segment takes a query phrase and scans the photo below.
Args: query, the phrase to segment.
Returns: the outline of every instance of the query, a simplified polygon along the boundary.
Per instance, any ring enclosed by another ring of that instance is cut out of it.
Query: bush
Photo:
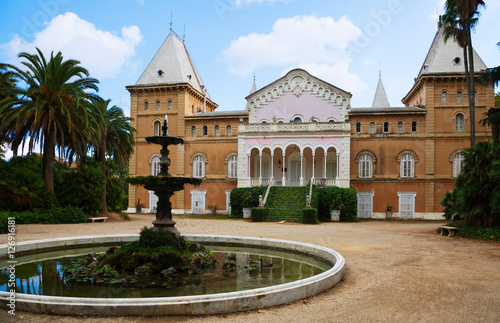
[[[252,222],[265,222],[267,218],[269,211],[269,209],[267,208],[255,207],[257,208],[252,208],[252,213],[251,218]]]
[[[179,248],[177,239],[170,233],[157,230],[153,228],[143,227],[141,230],[138,246],[144,248],[149,248],[170,247],[173,249]],[[179,240],[183,247],[185,246],[185,242],[182,237]]]
[[[313,187],[313,196],[311,204],[312,207],[317,207],[319,221],[325,222],[329,222],[331,218],[330,215],[330,209],[333,201],[336,199],[340,200],[342,205],[341,212],[340,221],[347,222],[355,222],[357,219],[357,195],[355,190],[351,188],[343,188],[332,186],[334,187],[322,188]]]
[[[464,237],[464,238],[484,240],[500,241],[500,226],[480,226],[472,225],[468,224],[461,220],[456,220],[446,225],[449,226],[455,227],[457,228],[456,232],[456,236]],[[440,233],[441,229],[438,229],[438,233]]]
[[[264,195],[267,187],[253,187],[249,188],[233,188],[230,195],[231,213],[230,217],[235,218],[243,218],[243,194],[246,192],[250,192],[251,196],[250,203],[251,207],[258,207],[259,203],[259,195]]]
[[[54,224],[79,223],[84,223],[88,220],[80,208],[69,206],[67,207],[50,209],[37,212],[28,211],[16,212],[0,212],[0,233],[7,233],[8,228],[7,223],[9,217],[15,217],[15,224],[37,224],[35,223]]]
[[[302,222],[308,224],[316,224],[319,222],[318,219],[317,210],[314,208],[304,208],[302,211]]]

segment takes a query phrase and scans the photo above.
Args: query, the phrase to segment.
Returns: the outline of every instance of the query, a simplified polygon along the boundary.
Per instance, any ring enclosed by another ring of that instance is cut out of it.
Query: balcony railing
[[[350,132],[350,124],[345,122],[329,122],[323,123],[314,122],[310,123],[261,123],[243,124],[239,124],[238,133],[251,133],[255,132],[259,133],[266,132],[266,133],[273,132],[318,132],[327,131]]]
[[[338,181],[334,178],[316,178],[314,179],[313,180],[313,184],[317,186],[322,187],[339,186],[339,185]],[[253,187],[264,186],[268,186],[269,182],[270,182],[270,178],[261,178],[263,179],[255,178],[251,178],[251,186]],[[274,179],[274,185],[277,186],[283,186],[283,184],[281,178],[277,178],[279,179]],[[291,185],[294,186],[296,185]]]

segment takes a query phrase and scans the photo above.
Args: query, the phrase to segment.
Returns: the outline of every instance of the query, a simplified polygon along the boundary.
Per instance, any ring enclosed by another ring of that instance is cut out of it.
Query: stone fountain
[[[178,137],[168,136],[168,118],[166,115],[162,129],[162,136],[150,136],[145,138],[147,142],[161,145],[160,170],[159,175],[141,176],[130,177],[129,182],[133,185],[143,185],[148,190],[152,190],[158,198],[156,213],[156,219],[152,222],[155,229],[172,233],[177,239],[180,235],[179,232],[175,227],[176,222],[172,220],[172,207],[170,199],[176,191],[183,190],[185,184],[200,185],[201,179],[186,177],[175,177],[169,174],[169,166],[172,164],[170,158],[168,158],[169,152],[168,145],[174,145],[183,144],[184,140]]]

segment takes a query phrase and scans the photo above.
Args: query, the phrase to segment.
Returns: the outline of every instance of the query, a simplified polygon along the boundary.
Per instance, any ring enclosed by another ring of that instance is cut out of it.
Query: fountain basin
[[[284,284],[250,290],[226,293],[189,296],[150,298],[89,298],[30,295],[17,293],[15,297],[16,310],[64,315],[140,315],[199,315],[236,312],[256,309],[283,304],[308,297],[323,291],[336,285],[344,276],[345,264],[344,258],[337,252],[328,248],[310,244],[282,240],[232,236],[194,235],[183,235],[186,240],[213,245],[246,246],[275,249],[302,254],[317,258],[332,265],[330,269],[318,275]],[[134,241],[140,238],[138,234],[129,234],[51,239],[23,242],[16,244],[16,256],[25,253],[35,253],[55,249],[123,243]],[[0,292],[0,305],[7,306],[11,300],[9,292]],[[7,258],[7,245],[0,245],[0,258]]]

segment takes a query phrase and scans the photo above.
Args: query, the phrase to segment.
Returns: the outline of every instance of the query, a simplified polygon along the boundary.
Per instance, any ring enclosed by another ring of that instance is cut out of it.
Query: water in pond
[[[211,294],[246,290],[281,284],[313,276],[328,270],[332,266],[312,258],[292,253],[266,249],[217,246],[207,246],[213,253],[219,263],[217,267],[209,272],[199,275],[192,275],[185,279],[185,285],[173,288],[157,287],[158,288],[133,289],[106,283],[95,284],[70,282],[65,282],[63,278],[63,268],[69,265],[72,260],[79,256],[85,255],[93,251],[98,253],[107,251],[109,247],[100,247],[63,250],[23,256],[15,258],[18,262],[15,268],[16,284],[16,292],[29,294],[55,296],[106,298],[166,297]],[[222,274],[221,268],[229,253],[236,253],[238,269],[227,277]],[[0,291],[7,291],[9,276],[6,260],[0,260]],[[261,258],[265,264],[272,264],[272,267],[251,266],[245,269],[247,264],[255,264]]]

